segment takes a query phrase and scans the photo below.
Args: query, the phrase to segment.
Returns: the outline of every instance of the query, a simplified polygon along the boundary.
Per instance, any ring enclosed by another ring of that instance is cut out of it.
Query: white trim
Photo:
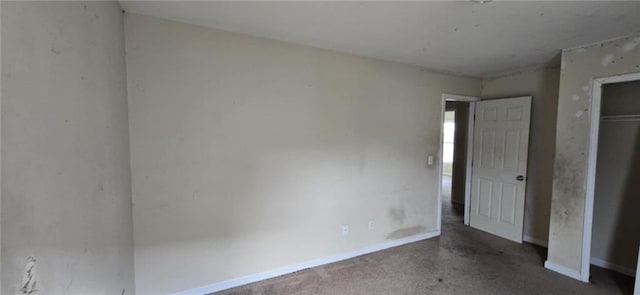
[[[446,101],[450,101],[469,102],[475,102],[480,100],[480,98],[476,97],[460,95],[447,94],[443,94],[443,99]]]
[[[2,220],[1,216],[2,208],[1,210],[2,198],[2,191],[0,188],[0,262],[5,260],[1,259],[2,255],[2,239],[1,220]],[[2,285],[2,263],[0,263],[0,290],[3,290]],[[1,110],[2,100],[3,100],[1,96],[2,91],[0,91],[0,123],[2,120],[1,116],[2,112]],[[2,137],[0,133],[0,154],[1,156],[2,154],[1,150],[2,144],[1,145]],[[1,40],[0,43],[0,61],[1,61],[2,52]],[[1,9],[2,5],[0,5],[0,23],[2,23],[1,20],[1,14],[2,16]],[[1,179],[2,181],[1,168],[0,170],[0,183],[2,182]],[[2,67],[2,63],[0,62],[0,73],[2,73],[1,69]],[[1,167],[2,160],[0,155],[0,166]],[[1,83],[2,78],[1,80],[0,78],[0,89],[2,88]],[[1,123],[0,124],[0,130],[2,130],[1,125]]]
[[[465,194],[464,219],[464,224],[468,226],[470,225],[471,194],[472,187],[473,157],[474,138],[475,118],[475,112],[476,102],[469,102],[469,113],[467,135],[467,152],[466,161]]]
[[[628,276],[635,277],[636,275],[636,270],[634,269],[623,266],[606,261],[595,257],[591,257],[590,260],[590,264],[603,268],[607,269],[624,274]]]
[[[594,79],[592,87],[592,93],[590,119],[590,137],[588,150],[587,169],[587,176],[585,186],[586,196],[584,216],[581,267],[581,276],[580,280],[584,281],[588,281],[591,249],[592,221],[593,215],[594,191],[595,185],[595,176],[597,155],[599,126],[600,121],[601,93],[601,89],[603,82],[601,79]]]
[[[447,94],[445,93],[442,95],[441,108],[440,137],[438,166],[438,195],[437,230],[441,231],[442,213],[442,185],[443,165],[442,161],[443,153],[443,148],[444,132],[443,128],[444,124],[444,115],[446,108],[446,101],[469,102],[468,119],[468,124],[466,148],[467,148],[465,190],[464,219],[464,224],[468,226],[469,224],[470,203],[471,191],[471,184],[473,153],[473,139],[475,106],[475,102],[480,101],[480,97],[465,96],[461,95]]]
[[[443,162],[444,131],[444,127],[446,104],[446,95],[443,93],[441,103],[441,111],[440,132],[440,136],[438,150],[438,167],[437,171],[438,173],[437,177],[438,181],[437,188],[437,230],[441,232],[442,220],[442,185],[444,169]]]
[[[3,290],[2,285],[2,265],[1,261],[5,261],[1,258],[2,256],[2,231],[1,220],[2,220],[1,216],[2,208],[1,210],[2,198],[2,189],[0,189],[0,294]],[[3,98],[1,96],[2,91],[0,91],[0,130],[2,130],[1,125],[2,119],[1,113],[2,115],[1,107]],[[2,156],[1,146],[2,148],[2,134],[0,134],[0,154]],[[1,61],[2,52],[1,40],[0,43],[0,61]],[[0,24],[1,22],[1,14],[2,16],[1,9],[2,5],[0,5]],[[2,167],[2,157],[0,156],[0,162],[0,167]],[[0,168],[0,184],[2,179],[1,170]],[[1,71],[2,63],[0,62],[0,73],[4,73]],[[1,83],[2,79],[0,79],[0,89],[2,89]]]
[[[527,235],[523,235],[523,241],[546,248],[548,248],[548,241],[537,239],[531,236]]]
[[[440,231],[432,231],[434,232],[425,233],[386,242],[374,245],[348,252],[333,255],[300,263],[250,275],[219,282],[204,286],[174,293],[176,295],[201,295],[220,291],[244,285],[251,283],[276,277],[292,273],[297,271],[332,263],[375,252],[390,248],[436,237],[440,235]]]
[[[580,273],[574,270],[565,267],[560,265],[555,264],[547,260],[544,264],[544,267],[548,269],[561,274],[572,278],[578,280],[582,280],[581,275]]]
[[[591,247],[593,212],[596,174],[596,170],[598,143],[600,121],[602,88],[603,84],[624,82],[640,80],[640,73],[629,74],[593,79],[592,86],[592,91],[590,125],[590,132],[587,165],[587,176],[585,180],[585,189],[586,195],[583,230],[581,269],[580,281],[588,282],[590,273],[589,268],[591,256]]]

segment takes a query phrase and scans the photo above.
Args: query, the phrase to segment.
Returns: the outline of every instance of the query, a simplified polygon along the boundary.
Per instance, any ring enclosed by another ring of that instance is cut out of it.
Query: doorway
[[[468,226],[468,211],[471,187],[471,163],[473,136],[473,118],[475,103],[480,98],[464,96],[444,94],[442,100],[441,148],[439,178],[439,209],[438,228],[441,229],[441,223],[443,219],[447,222],[462,223]]]
[[[460,214],[455,208],[463,207],[463,220],[464,224],[516,242],[521,243],[524,223],[524,201],[525,195],[529,130],[531,103],[531,96],[486,100],[481,101],[477,98],[443,94],[442,102],[441,145],[439,179],[438,228],[440,232],[442,220],[459,222]],[[451,140],[445,140],[445,129],[453,130],[453,156],[445,155],[445,150],[450,150],[446,145],[451,144]],[[449,185],[448,169],[445,157],[452,158],[450,179],[451,197],[446,196]],[[454,115],[447,115],[447,111],[455,111]],[[452,128],[447,126],[451,121],[455,122]],[[466,110],[466,115],[462,115],[460,109]],[[458,123],[463,119],[467,120],[463,123]],[[467,134],[460,134],[461,129]]]
[[[442,217],[446,222],[459,223],[464,223],[465,188],[464,184],[466,167],[465,164],[466,160],[465,153],[467,143],[466,138],[467,129],[465,124],[467,120],[469,103],[465,102],[448,101],[445,106],[443,130],[442,159],[443,163],[442,176]]]
[[[593,84],[591,130],[587,182],[587,196],[585,210],[585,227],[583,235],[582,280],[588,282],[594,266],[611,270],[621,274],[620,281],[627,280],[621,286],[632,288],[634,275],[637,279],[639,249],[640,245],[640,217],[637,213],[640,209],[640,183],[636,180],[640,179],[640,73],[596,79]]]

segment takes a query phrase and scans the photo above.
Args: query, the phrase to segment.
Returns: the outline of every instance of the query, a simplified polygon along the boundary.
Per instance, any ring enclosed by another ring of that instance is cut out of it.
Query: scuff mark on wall
[[[51,45],[50,51],[55,54],[60,54],[66,51],[71,49],[72,47],[71,43],[66,40],[60,38],[60,36],[55,36]]]
[[[35,268],[36,260],[33,256],[29,256],[26,263],[24,275],[22,281],[20,290],[22,294],[31,294],[37,291],[36,285],[35,272]]]
[[[636,48],[640,43],[640,37],[636,37],[631,41],[623,45],[622,49],[625,53],[626,52],[630,51]]]
[[[612,54],[606,54],[602,60],[601,64],[604,68],[605,67],[612,63],[614,59],[615,56]]]

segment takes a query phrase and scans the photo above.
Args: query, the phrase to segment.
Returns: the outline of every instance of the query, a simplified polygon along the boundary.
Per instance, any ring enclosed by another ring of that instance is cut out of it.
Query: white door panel
[[[480,101],[476,103],[476,111],[474,133],[474,151],[472,173],[472,187],[470,221],[470,226],[521,243],[523,230],[528,144],[530,119],[531,97],[519,97],[515,98]]]

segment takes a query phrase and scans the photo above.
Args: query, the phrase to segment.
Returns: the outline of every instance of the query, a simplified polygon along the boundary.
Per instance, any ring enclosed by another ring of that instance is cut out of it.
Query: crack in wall
[[[35,274],[35,266],[36,260],[33,256],[29,256],[26,263],[24,276],[22,280],[21,288],[20,290],[22,294],[31,294],[37,291],[36,285]]]

